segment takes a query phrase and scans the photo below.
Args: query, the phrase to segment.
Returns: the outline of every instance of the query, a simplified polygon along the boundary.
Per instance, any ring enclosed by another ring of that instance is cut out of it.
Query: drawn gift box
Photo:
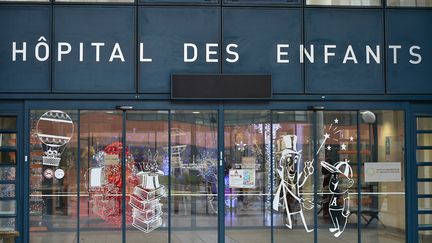
[[[161,226],[162,225],[162,221],[161,217],[157,217],[156,219],[150,221],[146,221],[142,220],[137,217],[134,217],[133,220],[132,225],[136,228],[145,233],[148,233]]]
[[[158,199],[148,200],[143,200],[138,197],[135,195],[131,195],[130,198],[129,203],[132,207],[140,210],[143,211],[154,208],[158,203],[159,205],[159,201]]]
[[[152,208],[144,211],[138,210],[140,209],[133,208],[132,212],[132,216],[135,218],[138,218],[143,221],[151,221],[159,217],[163,214],[162,211],[162,204],[158,204],[154,207]]]
[[[93,212],[101,217],[110,215],[116,212],[116,203],[117,203],[115,199],[107,199],[102,195],[95,195],[92,201],[93,205]]]
[[[165,195],[165,193],[164,186],[160,186],[159,188],[155,189],[145,189],[141,186],[137,186],[134,188],[134,192],[133,194],[138,197],[142,200],[148,200],[157,199]]]

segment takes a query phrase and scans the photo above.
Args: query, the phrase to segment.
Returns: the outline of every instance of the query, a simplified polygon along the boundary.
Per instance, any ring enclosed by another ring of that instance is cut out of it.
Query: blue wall
[[[429,81],[432,74],[432,33],[429,26],[432,21],[432,10],[383,9],[301,8],[288,6],[299,2],[289,2],[283,7],[228,7],[257,1],[224,1],[226,7],[222,7],[215,1],[204,2],[209,6],[200,5],[190,6],[151,6],[152,0],[142,0],[143,6],[113,6],[45,5],[29,6],[0,5],[0,92],[107,93],[138,93],[157,94],[170,92],[170,78],[172,74],[202,74],[217,73],[240,74],[271,74],[274,94],[432,94],[432,86]],[[40,36],[45,37],[51,48],[50,59],[42,62],[35,59],[34,49]],[[198,49],[198,59],[192,63],[184,63],[183,58],[183,43],[194,43]],[[303,42],[308,49],[310,44],[315,45],[315,63],[301,63],[299,46]],[[17,62],[11,59],[12,41],[17,41],[19,49],[23,41],[27,41],[27,61],[23,62],[19,53]],[[365,45],[375,46],[380,45],[381,62],[366,64]],[[227,62],[226,46],[231,43],[238,44],[239,61],[235,63]],[[69,42],[72,47],[71,54],[63,55],[61,63],[57,59],[57,42]],[[290,44],[287,48],[289,63],[277,63],[277,44]],[[422,63],[417,64],[408,63],[413,58],[408,49],[413,45],[421,45]],[[215,43],[217,54],[212,56],[219,61],[210,63],[205,61],[206,43]],[[115,43],[119,43],[125,60],[108,61]],[[335,57],[329,57],[329,63],[324,63],[324,45],[336,44]],[[349,62],[342,64],[348,45],[352,45],[358,63]],[[392,63],[392,52],[386,46],[400,43],[397,65]],[[95,48],[90,42],[104,42],[105,46],[101,47],[100,62],[95,61]],[[153,59],[151,63],[139,62],[139,42],[144,42],[144,57]],[[79,42],[84,42],[84,61],[79,61]],[[288,2],[276,0],[267,2],[269,6]]]

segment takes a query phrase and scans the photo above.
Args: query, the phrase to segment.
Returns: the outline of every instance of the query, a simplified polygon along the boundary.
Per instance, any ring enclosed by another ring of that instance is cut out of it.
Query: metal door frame
[[[16,117],[16,151],[15,178],[15,199],[16,203],[15,208],[15,227],[19,234],[16,238],[15,242],[21,242],[25,234],[23,225],[24,213],[24,206],[22,202],[24,201],[25,194],[23,187],[24,180],[21,179],[24,178],[25,164],[26,163],[24,155],[25,154],[24,147],[24,140],[25,135],[24,131],[23,114],[24,107],[22,102],[0,102],[0,116],[12,116]]]

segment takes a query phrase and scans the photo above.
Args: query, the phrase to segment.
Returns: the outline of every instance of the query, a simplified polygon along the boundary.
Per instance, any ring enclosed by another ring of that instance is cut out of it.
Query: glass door
[[[403,111],[333,111],[311,110],[226,110],[221,107],[211,110],[35,110],[30,110],[30,174],[29,214],[30,242],[177,242],[308,242],[367,242],[373,239],[379,242],[387,242],[390,238],[397,242],[405,242],[405,193],[403,171],[405,166],[403,149],[404,133]],[[426,200],[429,196],[428,157],[422,153],[418,158],[419,180],[419,219],[427,222],[430,211]],[[430,150],[428,120],[424,121],[419,118],[418,139],[418,153]],[[11,196],[1,204],[8,214],[1,218],[13,217],[14,208],[5,204],[15,199]],[[391,175],[376,176],[389,170]],[[9,143],[11,131],[5,133]],[[428,232],[429,227],[419,233]]]
[[[349,217],[351,211],[358,213],[357,169],[358,165],[357,138],[357,112],[343,111],[333,112],[329,111],[257,110],[225,110],[224,115],[224,152],[225,156],[224,171],[224,179],[225,242],[346,242],[358,238],[358,217]]]

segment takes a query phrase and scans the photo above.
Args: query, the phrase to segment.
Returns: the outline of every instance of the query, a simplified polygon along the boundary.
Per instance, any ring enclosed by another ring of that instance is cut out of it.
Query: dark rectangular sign
[[[271,99],[272,94],[271,75],[227,75],[218,74],[214,75],[172,75],[171,94],[172,99]]]

